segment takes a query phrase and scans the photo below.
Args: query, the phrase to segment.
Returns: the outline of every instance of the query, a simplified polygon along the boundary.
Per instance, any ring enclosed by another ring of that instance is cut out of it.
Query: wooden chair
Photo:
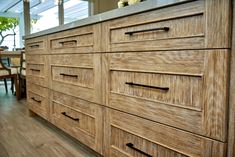
[[[2,61],[4,65],[10,66],[10,62],[9,58],[2,58],[2,60],[0,61]],[[7,79],[3,79],[5,87],[6,94],[7,92],[8,94],[8,90]],[[1,48],[0,50],[2,50]],[[12,91],[13,93],[13,90]]]
[[[0,49],[0,80],[3,79],[7,79],[9,78],[13,80],[15,87],[17,99],[19,99],[19,88],[17,78],[18,80],[17,69],[15,68],[7,67],[3,64],[2,59],[1,52],[2,52]],[[13,86],[12,89],[13,91]]]
[[[26,97],[26,61],[25,52],[23,49],[21,52],[20,64],[20,68],[18,70],[19,86],[19,98],[23,98]]]

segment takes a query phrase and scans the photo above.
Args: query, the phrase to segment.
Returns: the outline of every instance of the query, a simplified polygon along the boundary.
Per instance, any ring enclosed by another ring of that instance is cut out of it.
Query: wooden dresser
[[[233,146],[228,144],[229,138],[235,138],[231,134],[228,138],[229,118],[229,91],[231,44],[232,2],[228,0],[194,0],[180,3],[114,19],[108,20],[38,37],[26,39],[27,81],[28,106],[31,114],[36,113],[105,157],[227,157],[232,157],[231,150]]]

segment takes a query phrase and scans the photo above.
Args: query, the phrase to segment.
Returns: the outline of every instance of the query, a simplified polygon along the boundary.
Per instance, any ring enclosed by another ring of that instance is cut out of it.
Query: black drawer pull
[[[139,84],[131,82],[127,82],[124,84],[127,84],[131,86],[137,86],[150,88],[162,90],[167,91],[169,90],[169,87],[160,87],[147,85]]]
[[[79,121],[79,118],[75,118],[68,115],[67,114],[66,112],[61,112],[61,114],[75,121]]]
[[[74,75],[62,73],[60,73],[60,75],[65,76],[78,78],[78,75]]]
[[[77,43],[77,40],[67,40],[69,41],[64,41],[58,42],[63,45],[63,44],[70,43]]]
[[[130,36],[136,33],[146,32],[153,31],[160,31],[158,30],[165,31],[169,31],[170,28],[168,27],[161,27],[159,28],[147,29],[143,30],[133,31],[125,32],[126,35],[130,35]]]
[[[30,69],[31,71],[35,71],[40,72],[40,69]]]
[[[131,143],[127,143],[126,146],[144,155],[148,157],[152,157],[153,156],[146,153],[141,150],[138,149],[133,146],[135,145]]]
[[[28,47],[33,48],[39,48],[40,45],[38,44],[34,44],[36,45],[31,45]]]
[[[31,97],[31,99],[38,103],[41,103],[41,101],[36,99],[37,98]]]

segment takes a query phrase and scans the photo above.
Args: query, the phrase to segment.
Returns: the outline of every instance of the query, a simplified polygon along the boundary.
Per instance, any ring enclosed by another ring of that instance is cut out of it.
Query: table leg
[[[14,82],[15,85],[16,95],[18,101],[20,99],[19,92],[20,92],[19,89],[18,76],[19,75],[14,75],[14,80],[15,84]]]

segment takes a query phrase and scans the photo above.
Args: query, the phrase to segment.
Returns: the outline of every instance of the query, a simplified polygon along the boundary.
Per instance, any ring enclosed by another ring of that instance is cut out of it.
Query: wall
[[[118,8],[117,7],[118,0],[90,0],[91,6],[91,15],[93,15],[101,13],[114,9]]]

